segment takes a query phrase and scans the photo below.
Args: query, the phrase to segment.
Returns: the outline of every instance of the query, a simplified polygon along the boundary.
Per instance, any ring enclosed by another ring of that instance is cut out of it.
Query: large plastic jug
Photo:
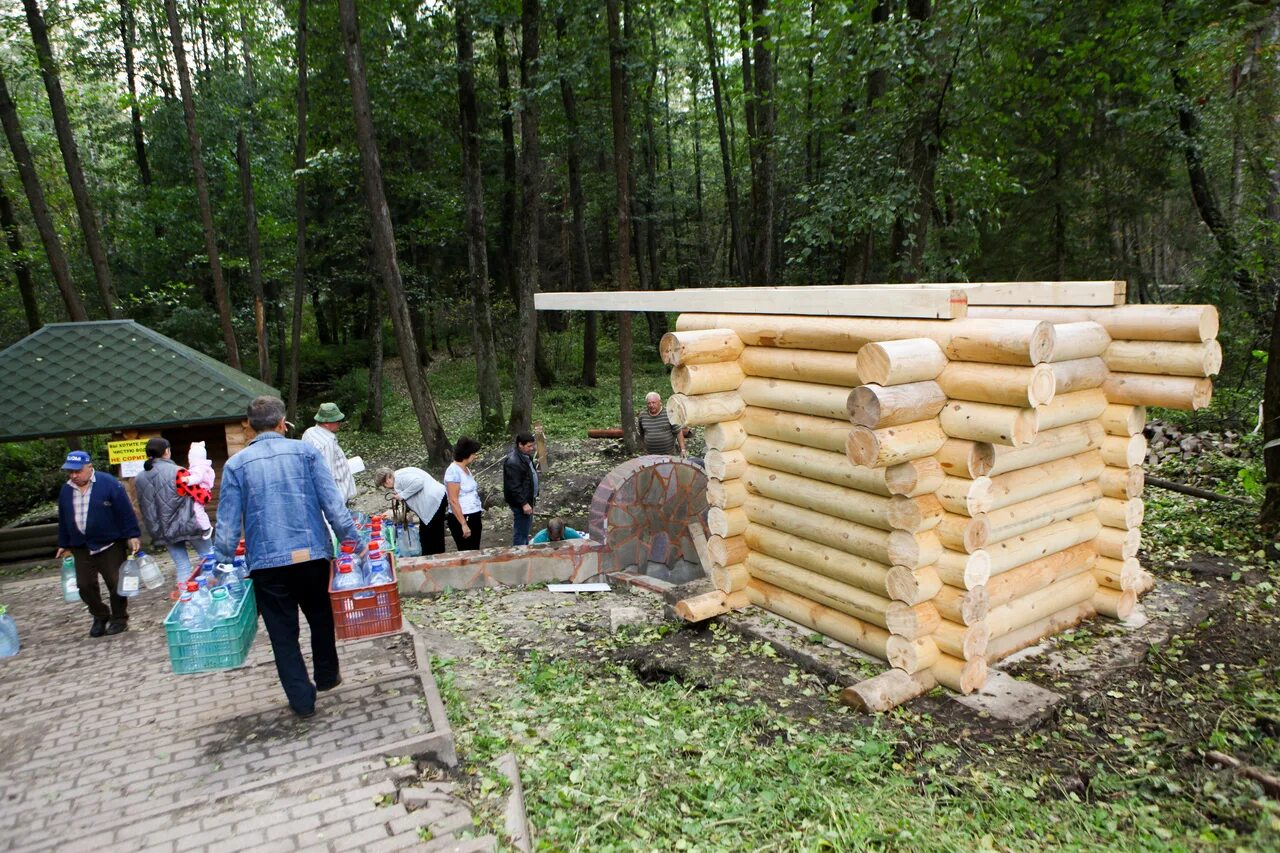
[[[141,567],[136,555],[131,555],[119,568],[118,572],[117,595],[127,598],[136,596],[140,591],[142,586],[141,577]]]
[[[155,589],[161,587],[164,583],[164,577],[161,569],[154,559],[140,550],[137,555],[140,569],[140,575],[142,582],[147,589]]]
[[[178,605],[177,621],[180,627],[188,631],[201,631],[209,628],[205,611],[192,599],[192,593],[188,591],[183,593]]]
[[[63,558],[61,570],[61,584],[65,602],[76,602],[80,601],[74,557],[69,555]]]
[[[364,584],[361,575],[356,569],[351,554],[343,553],[338,559],[333,584],[334,590],[348,590],[360,588]]]
[[[225,587],[220,586],[212,591],[209,615],[211,623],[230,618],[236,610],[236,602]]]
[[[5,611],[4,605],[0,605],[0,658],[10,657],[17,654],[20,644],[16,624],[12,618]]]

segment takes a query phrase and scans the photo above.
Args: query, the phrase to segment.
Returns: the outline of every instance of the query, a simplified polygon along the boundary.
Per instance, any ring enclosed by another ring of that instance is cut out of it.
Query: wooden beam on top
[[[821,285],[810,288],[831,291],[837,291],[854,287],[874,287],[904,290],[921,289],[935,289],[964,290],[970,306],[1101,307],[1124,304],[1126,288],[1125,281],[1030,281],[1019,282],[927,283],[858,285]]]
[[[535,295],[535,307],[539,310],[642,311],[904,318],[923,319],[956,319],[966,317],[967,301],[963,288],[946,285],[934,287],[904,288],[888,285],[690,288],[665,291],[613,291],[540,293]]]

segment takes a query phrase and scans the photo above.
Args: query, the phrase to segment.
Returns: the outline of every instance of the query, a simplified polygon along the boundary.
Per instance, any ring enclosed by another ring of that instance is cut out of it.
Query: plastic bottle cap
[[[227,597],[228,593],[225,587],[218,587],[212,591],[212,596],[215,598],[223,598]]]
[[[195,582],[188,582],[186,585],[187,592],[196,592],[199,588],[199,584]]]
[[[350,573],[352,570],[350,563],[344,562],[339,565],[338,570],[341,573]]]

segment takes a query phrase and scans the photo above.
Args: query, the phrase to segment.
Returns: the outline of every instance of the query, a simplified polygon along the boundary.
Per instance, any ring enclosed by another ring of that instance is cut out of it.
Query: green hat
[[[336,403],[330,402],[326,402],[320,406],[314,418],[316,423],[331,423],[345,420],[345,415],[340,410]]]

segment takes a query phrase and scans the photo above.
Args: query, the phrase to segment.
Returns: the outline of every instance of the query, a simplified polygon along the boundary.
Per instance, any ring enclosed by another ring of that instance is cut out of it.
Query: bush
[[[65,440],[49,440],[8,443],[0,444],[0,519],[7,520],[19,515],[39,505],[56,499],[60,488],[67,478],[60,469],[68,450]],[[105,458],[98,460],[95,453],[95,464],[105,464]]]

